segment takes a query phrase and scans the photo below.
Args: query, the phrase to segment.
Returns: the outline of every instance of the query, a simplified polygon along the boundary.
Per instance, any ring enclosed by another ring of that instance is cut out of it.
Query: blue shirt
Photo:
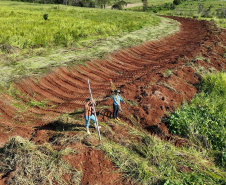
[[[124,102],[119,94],[117,99],[116,97],[118,96],[114,95],[113,96],[113,104],[116,105],[120,105],[120,102]]]

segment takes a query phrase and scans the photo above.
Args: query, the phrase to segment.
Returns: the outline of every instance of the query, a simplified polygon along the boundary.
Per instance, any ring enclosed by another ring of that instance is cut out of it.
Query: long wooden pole
[[[96,127],[97,133],[98,131],[99,140],[101,140],[100,129],[99,131],[98,120],[96,114],[94,103],[93,101],[92,105],[93,103],[93,108],[95,119],[95,123],[94,123]],[[89,80],[88,78],[87,80],[88,86],[91,99],[92,102],[93,100],[93,99],[90,85]]]

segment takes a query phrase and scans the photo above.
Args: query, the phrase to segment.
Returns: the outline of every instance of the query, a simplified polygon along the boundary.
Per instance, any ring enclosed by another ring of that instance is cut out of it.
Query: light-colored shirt
[[[113,104],[116,105],[120,105],[120,102],[124,102],[123,101],[120,95],[113,95]]]

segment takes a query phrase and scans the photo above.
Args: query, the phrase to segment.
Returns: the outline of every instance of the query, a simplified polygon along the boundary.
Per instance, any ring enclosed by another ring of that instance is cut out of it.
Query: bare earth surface
[[[114,83],[122,92],[123,97],[128,101],[137,105],[135,106],[129,106],[129,110],[123,107],[124,112],[120,115],[123,121],[128,121],[128,115],[133,115],[140,118],[140,123],[144,129],[148,130],[152,134],[156,134],[164,139],[169,140],[172,138],[169,134],[167,128],[161,120],[167,113],[174,110],[182,104],[184,100],[189,101],[197,92],[195,85],[200,82],[200,78],[195,70],[226,70],[226,65],[224,56],[226,41],[226,31],[215,28],[215,26],[205,21],[199,21],[191,19],[172,17],[172,19],[179,21],[181,25],[179,32],[164,39],[159,41],[151,41],[135,47],[125,49],[111,54],[105,59],[86,63],[86,67],[81,65],[74,68],[61,67],[49,74],[44,76],[39,79],[27,78],[16,84],[15,85],[16,93],[14,97],[2,93],[0,97],[0,144],[2,147],[11,136],[18,135],[29,138],[39,144],[46,142],[46,137],[45,126],[54,121],[63,113],[70,113],[79,108],[83,107],[84,101],[89,95],[87,82],[89,78],[94,98],[98,100],[98,106],[111,106],[113,101],[109,98],[110,90],[109,79],[112,79]],[[71,165],[77,168],[83,168],[82,184],[103,184],[107,183],[109,179],[112,179],[111,185],[120,177],[119,172],[109,173],[115,169],[111,163],[105,158],[103,152],[81,146],[81,156],[68,156],[64,159],[70,161]],[[14,105],[18,100],[22,107],[30,102],[45,102],[45,106],[36,106],[23,110]],[[112,108],[105,108],[100,113],[99,119],[105,121],[111,118]],[[174,143],[179,146],[183,144],[181,140],[175,140]],[[79,166],[80,164],[71,161],[78,159],[84,166]],[[199,60],[196,56],[201,56],[209,60]],[[88,177],[91,171],[94,173],[92,178]],[[118,180],[117,184],[124,184],[126,183]],[[95,173],[96,169],[101,173]],[[37,128],[44,128],[38,131]],[[171,72],[169,76],[167,70]],[[46,130],[50,130],[47,126]],[[4,181],[0,180],[0,184]]]
[[[143,3],[136,3],[134,4],[126,4],[128,5],[124,7],[124,9],[127,8],[138,7],[143,5]],[[112,6],[107,6],[106,9],[111,9]]]

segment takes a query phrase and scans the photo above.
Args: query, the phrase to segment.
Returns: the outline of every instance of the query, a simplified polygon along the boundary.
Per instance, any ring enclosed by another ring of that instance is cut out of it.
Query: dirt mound
[[[21,105],[32,105],[23,112],[14,106],[12,97],[4,97],[4,94],[0,99],[0,110],[1,116],[0,120],[1,124],[0,129],[1,135],[0,144],[4,144],[8,138],[14,135],[20,135],[24,137],[32,137],[32,134],[34,126],[42,126],[54,121],[63,113],[69,113],[83,106],[85,100],[89,95],[87,83],[86,79],[89,79],[94,97],[100,106],[111,105],[109,98],[110,91],[109,78],[111,78],[116,86],[121,90],[123,96],[128,102],[128,109],[123,105],[124,112],[120,116],[125,120],[129,121],[128,116],[132,115],[143,127],[152,133],[166,138],[170,138],[168,130],[161,119],[169,112],[180,106],[185,101],[189,101],[198,90],[194,86],[200,82],[200,78],[196,71],[210,70],[226,70],[226,65],[224,56],[226,41],[226,31],[218,29],[207,22],[183,18],[171,17],[181,23],[180,31],[174,35],[159,41],[151,41],[135,47],[129,48],[113,53],[104,60],[100,60],[86,63],[86,66],[77,66],[76,69],[69,69],[65,67],[61,67],[49,74],[37,79],[27,78],[16,84],[14,87],[17,91],[16,96]],[[92,156],[103,157],[104,153],[87,150],[84,157],[90,158],[90,160],[86,161],[84,170],[90,170],[89,167],[98,161],[93,161]],[[111,109],[107,108],[100,112],[100,117],[105,121],[111,117]],[[88,176],[83,176],[83,180],[84,184],[96,183],[88,180]],[[104,174],[93,174],[100,178],[104,178]],[[100,166],[95,167],[102,173]],[[102,183],[106,183],[107,179],[103,179]],[[108,171],[112,171],[111,166]]]

